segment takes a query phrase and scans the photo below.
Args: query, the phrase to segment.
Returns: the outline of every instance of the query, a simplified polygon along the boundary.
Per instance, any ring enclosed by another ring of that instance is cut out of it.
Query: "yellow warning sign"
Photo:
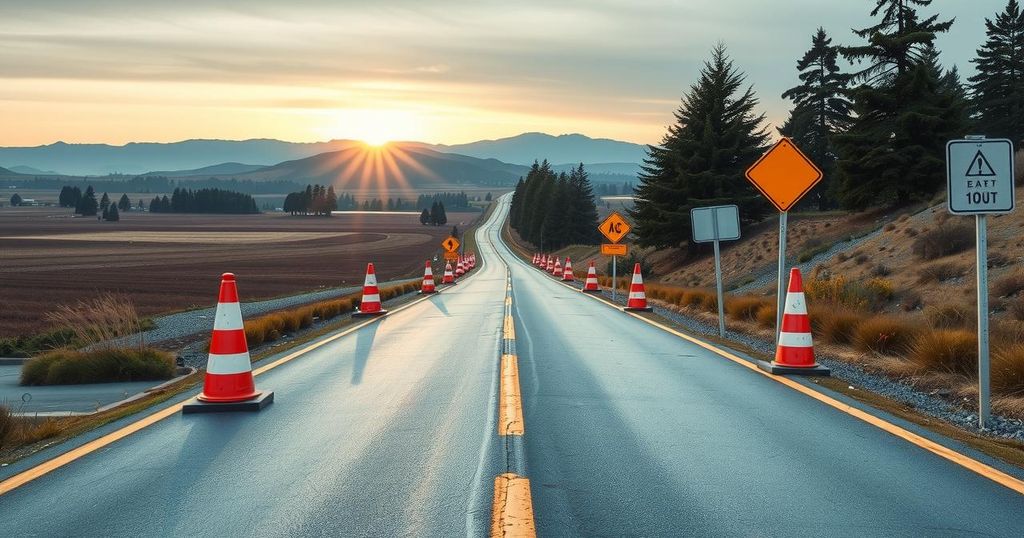
[[[607,256],[627,256],[629,249],[627,244],[601,244],[601,254]]]
[[[444,255],[444,259],[447,261],[458,261],[459,256],[457,252],[445,252]]]
[[[449,237],[441,243],[446,252],[452,253],[457,251],[461,243],[454,237]]]
[[[612,243],[617,243],[628,234],[631,229],[630,225],[626,222],[624,218],[616,212],[612,212],[599,226],[599,231]]]
[[[805,156],[789,138],[783,138],[746,171],[746,178],[781,212],[787,212],[822,179],[823,175],[820,169]]]

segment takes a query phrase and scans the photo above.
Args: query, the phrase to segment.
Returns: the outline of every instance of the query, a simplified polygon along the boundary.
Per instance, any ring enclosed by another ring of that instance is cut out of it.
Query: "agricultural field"
[[[440,251],[440,241],[449,234],[452,225],[466,228],[481,213],[449,213],[447,227],[422,226],[414,213],[336,215],[330,218],[298,217],[274,213],[254,215],[201,215],[124,213],[119,223],[105,223],[92,218],[72,217],[69,210],[54,208],[3,208],[0,212],[0,291],[5,306],[0,312],[0,337],[37,333],[47,328],[46,314],[63,304],[71,304],[109,291],[129,295],[143,317],[215,303],[221,272],[236,272],[243,301],[274,297],[324,288],[361,284],[367,262],[374,262],[380,281],[419,275],[424,260]]]

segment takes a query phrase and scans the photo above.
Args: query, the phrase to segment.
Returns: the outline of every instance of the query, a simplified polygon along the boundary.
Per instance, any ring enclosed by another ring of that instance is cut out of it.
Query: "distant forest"
[[[452,209],[464,211],[477,210],[470,205],[470,197],[464,192],[445,192],[428,195],[420,195],[416,201],[391,198],[385,200],[377,198],[366,199],[361,202],[357,201],[351,194],[342,193],[339,197],[335,192],[333,186],[307,185],[304,190],[290,193],[286,196],[282,210],[295,215],[329,216],[331,211],[414,211],[431,210],[438,204]],[[491,196],[488,192],[486,199],[490,202]]]
[[[201,189],[195,190],[180,188],[176,188],[169,199],[167,196],[152,198],[149,207],[149,211],[155,213],[185,213],[254,214],[260,212],[252,196],[247,194],[217,189]]]
[[[225,180],[214,178],[202,180],[176,180],[161,176],[137,176],[130,179],[115,179],[119,176],[110,176],[110,179],[92,178],[84,178],[77,180],[70,178],[47,178],[37,177],[30,179],[4,180],[5,184],[28,190],[56,190],[66,186],[79,187],[82,191],[90,184],[98,191],[113,191],[147,193],[160,193],[171,192],[178,187],[195,190],[212,189],[248,194],[278,194],[303,188],[301,184],[290,181],[279,181]]]

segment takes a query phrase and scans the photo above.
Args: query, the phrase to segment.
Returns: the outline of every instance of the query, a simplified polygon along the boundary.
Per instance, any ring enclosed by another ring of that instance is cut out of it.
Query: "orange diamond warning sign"
[[[460,242],[455,238],[453,237],[449,237],[441,243],[446,252],[456,252],[460,246]]]
[[[617,243],[628,234],[631,229],[630,225],[626,222],[624,218],[616,212],[612,212],[599,226],[599,231],[612,243]]]
[[[783,138],[746,171],[746,177],[780,212],[787,212],[822,179],[823,175],[820,169],[787,138]]]

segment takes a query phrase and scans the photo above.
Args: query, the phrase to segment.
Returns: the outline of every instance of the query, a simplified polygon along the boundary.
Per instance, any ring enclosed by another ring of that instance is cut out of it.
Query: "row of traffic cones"
[[[775,358],[771,363],[759,361],[761,368],[775,374],[820,375],[829,376],[829,370],[816,362],[814,354],[812,336],[800,270],[794,267],[791,271],[781,329],[779,333]],[[640,263],[635,263],[625,311],[653,311],[647,303],[645,289],[642,278]],[[573,281],[571,261],[567,256],[564,270],[557,258],[551,255],[535,254],[533,258],[533,265],[566,281]],[[588,273],[581,291],[585,293],[600,293],[601,289],[598,281],[594,262],[590,261]]]
[[[258,411],[273,401],[273,392],[256,390],[251,368],[251,359],[248,349],[237,291],[236,276],[232,273],[223,273],[220,288],[202,393],[183,405],[183,413],[239,411]],[[352,315],[358,317],[382,316],[387,314],[382,304],[373,263],[368,263],[360,306]],[[462,275],[476,267],[475,253],[460,257],[454,274],[449,261],[446,266],[443,283],[454,283],[455,274]],[[427,260],[420,293],[436,293],[436,289],[430,260]]]

